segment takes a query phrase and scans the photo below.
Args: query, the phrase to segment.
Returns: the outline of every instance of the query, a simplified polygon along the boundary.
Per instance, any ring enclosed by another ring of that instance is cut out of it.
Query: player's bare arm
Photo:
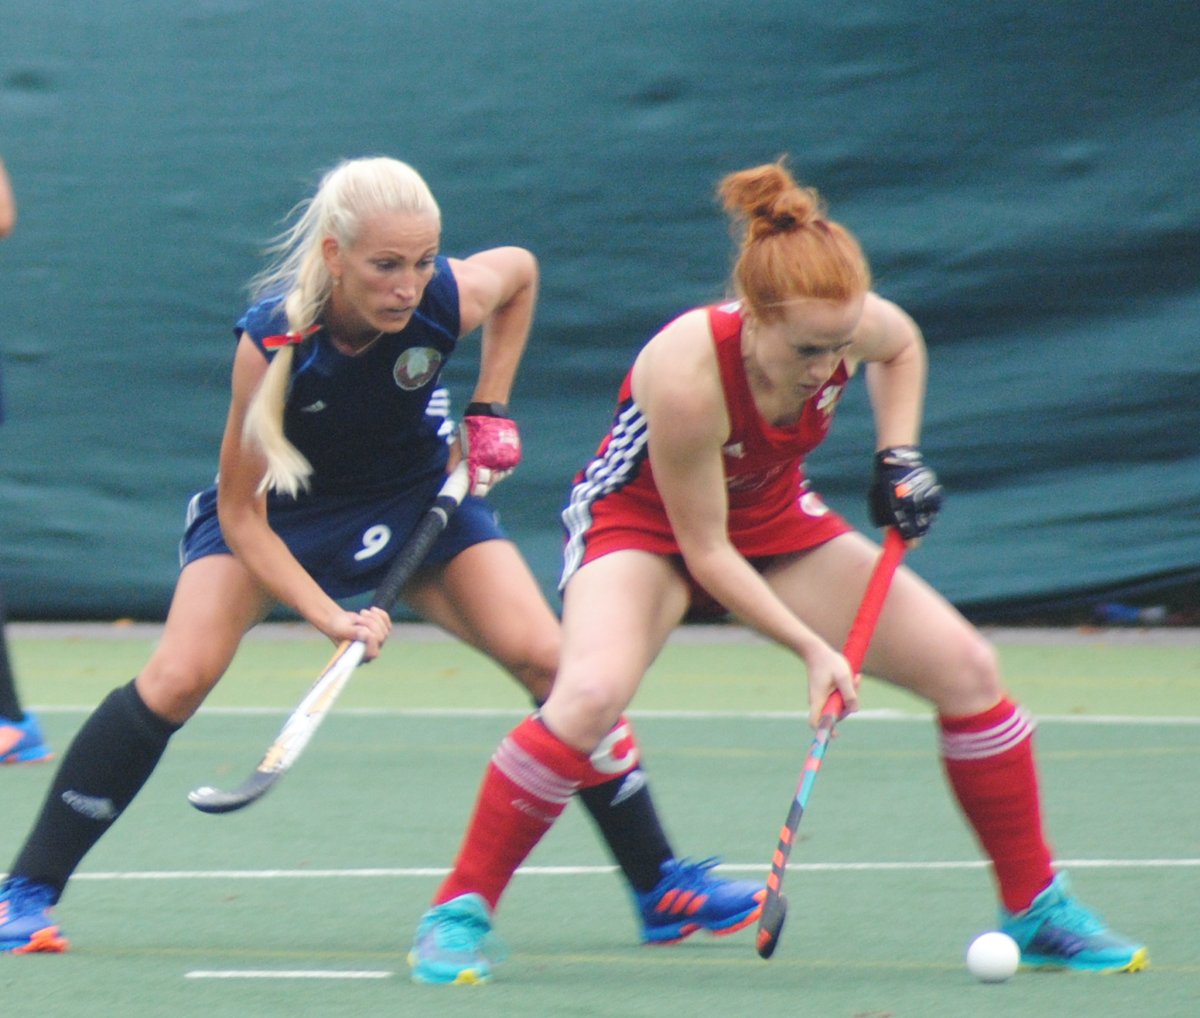
[[[3,160],[0,160],[0,238],[7,237],[12,231],[15,225],[17,216],[16,204],[10,181]]]
[[[919,444],[927,373],[927,354],[921,331],[911,317],[894,303],[872,293],[867,296],[862,317],[853,341],[854,360],[866,363],[866,379],[876,426],[876,449]]]
[[[464,336],[482,326],[480,362],[480,374],[473,397],[474,401],[507,403],[532,325],[538,290],[538,266],[535,257],[527,250],[517,247],[501,247],[480,252],[463,260],[450,260],[459,286],[461,331]]]
[[[234,362],[231,403],[221,447],[218,492],[218,512],[223,533],[230,548],[265,590],[279,601],[291,607],[332,640],[363,639],[368,645],[368,656],[375,657],[390,628],[390,620],[380,611],[348,612],[328,596],[301,565],[271,527],[267,518],[265,494],[258,490],[267,465],[261,453],[242,439],[246,409],[265,372],[268,361],[247,336],[240,339]]]

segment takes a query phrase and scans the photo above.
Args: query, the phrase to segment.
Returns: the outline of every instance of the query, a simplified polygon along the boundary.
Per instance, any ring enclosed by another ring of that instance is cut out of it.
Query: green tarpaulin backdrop
[[[169,596],[186,498],[213,475],[227,397],[232,327],[264,244],[322,171],[344,156],[386,152],[415,164],[443,204],[448,254],[509,242],[531,247],[543,261],[543,301],[514,404],[526,438],[527,462],[496,494],[506,523],[551,592],[558,570],[557,512],[571,475],[603,433],[617,384],[634,351],[656,327],[685,307],[722,296],[731,246],[712,188],[722,173],[790,153],[794,169],[864,241],[882,293],[902,303],[923,326],[933,355],[925,449],[949,489],[943,519],[911,562],[962,606],[1004,608],[1200,575],[1200,5],[1193,2],[808,2],[804,0],[467,0],[286,3],[281,0],[0,0],[0,147],[21,203],[18,230],[0,246],[0,332],[8,422],[0,430],[0,574],[15,616],[161,618]],[[858,385],[810,470],[828,500],[861,524],[872,445],[865,394]],[[470,363],[453,371],[459,401],[469,396]]]

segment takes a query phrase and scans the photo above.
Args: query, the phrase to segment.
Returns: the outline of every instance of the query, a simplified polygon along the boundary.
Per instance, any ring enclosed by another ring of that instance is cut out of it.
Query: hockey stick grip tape
[[[445,528],[451,516],[466,495],[469,480],[467,463],[464,458],[444,481],[433,503],[423,516],[375,592],[371,605],[389,611],[395,605],[403,588],[423,561],[430,548]]]

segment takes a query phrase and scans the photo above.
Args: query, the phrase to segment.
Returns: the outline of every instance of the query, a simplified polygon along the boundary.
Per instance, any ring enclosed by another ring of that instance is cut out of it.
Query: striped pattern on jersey
[[[1008,717],[991,727],[982,731],[953,733],[942,731],[941,748],[943,758],[947,760],[967,761],[980,760],[999,756],[1017,747],[1032,737],[1036,726],[1030,715],[1023,708],[1016,706]]]
[[[450,417],[451,407],[450,395],[446,387],[440,386],[431,392],[430,397],[425,409],[426,417],[438,421],[437,433],[449,443],[453,438],[456,432],[455,421]]]
[[[636,476],[647,455],[647,424],[644,414],[632,397],[618,410],[609,436],[595,457],[581,473],[570,493],[567,505],[560,515],[567,534],[561,583],[565,583],[582,562],[585,550],[585,537],[592,523],[592,507],[596,501],[621,488]]]

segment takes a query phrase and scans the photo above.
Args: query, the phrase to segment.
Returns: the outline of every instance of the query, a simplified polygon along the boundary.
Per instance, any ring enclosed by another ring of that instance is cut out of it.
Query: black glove
[[[933,470],[925,465],[920,451],[914,446],[895,446],[876,453],[874,460],[874,476],[869,495],[869,506],[873,523],[879,527],[895,526],[906,540],[922,537],[928,532],[941,505],[943,490]]]

